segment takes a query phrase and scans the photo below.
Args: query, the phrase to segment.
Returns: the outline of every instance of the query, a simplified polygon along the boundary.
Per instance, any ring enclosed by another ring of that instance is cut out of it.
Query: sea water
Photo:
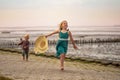
[[[0,30],[0,48],[21,48],[16,45],[20,42],[20,37],[21,39],[24,35],[25,34],[30,34],[30,42],[33,44],[30,47],[32,51],[34,47],[34,43],[38,36],[40,36],[42,34],[46,35],[47,34],[55,30],[57,28],[55,27],[47,27],[49,28],[43,27],[11,27],[1,27]],[[68,54],[72,54],[74,56],[78,56],[91,57],[95,58],[102,59],[106,58],[110,60],[116,60],[120,61],[120,42],[108,42],[104,43],[90,43],[84,44],[78,43],[77,45],[79,49],[80,50],[74,50],[72,44],[69,44],[68,51],[67,55]],[[120,28],[118,25],[117,27],[115,26],[97,27],[93,27],[89,26],[90,27],[71,27],[68,29],[72,32],[74,40],[86,39],[91,38],[103,38],[101,39],[110,38],[120,38]],[[54,53],[56,52],[55,47],[56,45],[54,44],[50,44],[49,47],[48,52],[50,53]],[[48,40],[57,40],[58,35],[55,35],[50,37],[49,36]]]

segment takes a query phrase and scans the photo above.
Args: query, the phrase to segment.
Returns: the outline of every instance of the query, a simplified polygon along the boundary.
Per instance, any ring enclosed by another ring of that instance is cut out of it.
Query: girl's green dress
[[[66,54],[67,53],[68,45],[68,35],[69,37],[68,31],[64,33],[60,31],[59,33],[59,37],[56,47],[56,56],[58,57],[62,54]]]

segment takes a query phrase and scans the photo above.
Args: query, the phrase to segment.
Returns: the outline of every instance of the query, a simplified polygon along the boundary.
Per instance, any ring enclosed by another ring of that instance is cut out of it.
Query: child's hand
[[[24,50],[25,49],[28,47],[24,46]]]
[[[29,47],[25,46],[24,45],[24,49],[27,49]]]
[[[75,47],[73,48],[77,50],[78,48],[76,45],[72,46]]]

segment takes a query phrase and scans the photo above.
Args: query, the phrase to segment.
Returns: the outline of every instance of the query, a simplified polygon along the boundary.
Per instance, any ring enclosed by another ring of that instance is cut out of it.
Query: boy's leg
[[[28,52],[30,51],[26,50],[26,61],[28,61]]]
[[[25,53],[24,49],[22,53],[23,59],[24,61],[25,59]]]

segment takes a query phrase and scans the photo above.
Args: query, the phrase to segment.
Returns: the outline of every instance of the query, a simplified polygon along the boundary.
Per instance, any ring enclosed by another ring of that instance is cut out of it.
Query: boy
[[[28,61],[28,57],[29,49],[29,43],[30,45],[29,40],[29,34],[25,34],[27,35],[24,35],[24,39],[26,40],[21,40],[21,42],[17,45],[21,45],[22,47],[23,52],[22,53],[23,59],[24,61],[26,57],[26,61]]]

